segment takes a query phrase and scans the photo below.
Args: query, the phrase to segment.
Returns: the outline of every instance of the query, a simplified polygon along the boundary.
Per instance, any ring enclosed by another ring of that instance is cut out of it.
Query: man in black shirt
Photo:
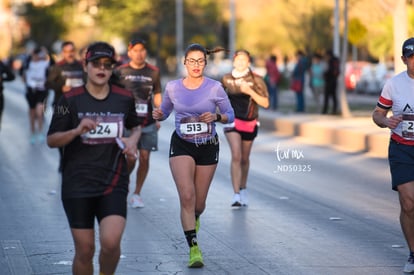
[[[328,111],[329,101],[331,97],[332,100],[332,114],[336,114],[337,110],[337,79],[340,73],[340,63],[338,58],[334,55],[332,50],[328,50],[326,54],[327,62],[327,69],[324,74],[325,83],[324,96],[324,102],[322,112],[322,114],[326,114]]]

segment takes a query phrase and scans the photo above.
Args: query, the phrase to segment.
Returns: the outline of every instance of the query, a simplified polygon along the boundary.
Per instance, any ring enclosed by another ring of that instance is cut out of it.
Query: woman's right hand
[[[158,109],[154,109],[152,113],[153,118],[156,120],[162,120],[164,115],[161,109],[157,108]]]
[[[83,118],[78,126],[77,125],[76,132],[80,135],[85,134],[91,130],[96,129],[96,128],[98,124],[99,123],[95,123],[97,122],[93,120],[88,118],[84,118],[84,120]]]

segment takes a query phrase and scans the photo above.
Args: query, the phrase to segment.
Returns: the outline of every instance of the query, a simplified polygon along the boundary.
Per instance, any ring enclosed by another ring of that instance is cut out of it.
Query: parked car
[[[376,64],[370,64],[364,67],[361,72],[360,79],[356,82],[355,92],[360,93],[378,95],[381,91],[385,83],[388,79],[394,75],[393,70],[386,67],[386,65],[382,63]]]
[[[363,68],[369,65],[369,62],[363,61],[350,61],[346,63],[345,68],[345,84],[346,90],[350,92],[354,91],[357,85],[357,82],[360,80]]]

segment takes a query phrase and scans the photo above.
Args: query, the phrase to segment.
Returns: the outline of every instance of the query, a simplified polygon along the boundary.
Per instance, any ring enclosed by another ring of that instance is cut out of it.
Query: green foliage
[[[291,55],[296,49],[300,49],[308,53],[319,52],[332,47],[333,24],[332,26],[333,9],[327,6],[322,5],[314,6],[316,5],[311,5],[302,10],[298,10],[296,3],[289,6],[292,11],[290,14],[296,14],[296,17],[285,17],[284,22],[284,26],[289,30],[293,30],[288,33],[289,40],[292,41],[294,47],[290,52]]]
[[[140,37],[148,40],[149,53],[158,59],[158,65],[162,67],[165,60],[171,56],[175,56],[176,50],[176,43],[175,39],[176,35],[176,1],[168,0],[136,1],[128,0],[124,1],[104,0],[99,1],[99,12],[96,18],[96,25],[100,28],[101,38],[110,41],[114,37],[119,37],[123,39],[125,43],[135,37]],[[223,45],[220,33],[223,27],[223,21],[220,8],[218,6],[218,2],[213,0],[183,0],[184,26],[184,46],[189,43],[198,42],[208,47],[212,47],[219,44]]]
[[[129,0],[125,1],[101,0],[98,6],[98,14],[96,18],[96,25],[102,30],[102,39],[107,40],[114,36],[121,37],[127,40],[135,33],[140,31],[145,28],[149,28],[149,26],[153,26],[154,16],[157,7],[156,3],[160,1],[133,1]],[[166,1],[167,5],[171,1]]]
[[[354,45],[358,45],[362,43],[365,39],[368,31],[367,29],[361,22],[358,18],[353,18],[349,20],[348,31],[348,39],[350,43]]]
[[[393,56],[393,19],[391,15],[389,15],[379,22],[372,22],[376,29],[372,29],[367,35],[366,44],[370,54],[374,57],[379,58],[384,58],[388,56]]]
[[[29,23],[31,27],[31,35],[29,39],[35,41],[39,45],[45,46],[50,49],[53,43],[60,37],[66,33],[68,26],[62,21],[63,15],[64,17],[63,1],[59,1],[54,5],[43,7],[36,7],[31,4],[26,4],[26,18]]]
[[[206,46],[207,47],[212,47],[220,45],[224,47],[220,34],[222,28],[223,20],[217,1],[206,0],[200,1],[190,0],[192,1],[185,1],[184,10],[184,38],[185,44],[196,42]]]
[[[92,1],[70,0],[56,0],[52,6],[36,7],[28,3],[25,16],[31,27],[30,39],[49,48],[56,40],[69,38],[82,43],[98,40],[112,41],[116,37],[126,43],[133,37],[140,36],[149,41],[149,51],[151,55],[163,60],[175,55],[176,48],[176,9],[176,0],[104,0]],[[333,0],[290,1],[260,0],[235,0],[237,15],[236,48],[247,48],[254,55],[268,55],[271,51],[279,56],[292,56],[296,49],[302,49],[309,53],[322,50],[332,46],[333,34]],[[182,0],[184,9],[184,48],[188,43],[197,42],[209,47],[221,46],[228,47],[229,9],[229,0]],[[386,15],[377,14],[382,5],[372,5],[378,0],[349,0],[349,7],[354,13],[350,19],[348,37],[351,44],[367,49],[373,57],[382,57],[392,54],[392,19],[389,12],[381,11]],[[411,36],[414,32],[414,20],[413,7],[408,5],[409,19],[408,29]],[[91,19],[94,25],[86,26],[86,17]],[[86,2],[96,8],[96,13],[92,12]],[[364,9],[356,7],[361,4]],[[372,11],[365,8],[372,7]]]

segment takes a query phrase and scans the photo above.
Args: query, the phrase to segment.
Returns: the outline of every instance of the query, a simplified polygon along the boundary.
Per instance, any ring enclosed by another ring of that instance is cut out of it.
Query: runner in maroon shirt
[[[141,39],[135,39],[130,42],[128,48],[128,55],[130,59],[129,63],[120,66],[114,70],[114,79],[115,83],[127,89],[133,93],[135,100],[135,105],[138,116],[144,118],[144,122],[140,139],[137,146],[139,151],[139,162],[136,174],[136,183],[134,192],[129,200],[130,204],[133,208],[144,207],[144,203],[140,194],[149,170],[149,166],[150,152],[158,150],[158,130],[160,127],[160,123],[152,118],[152,113],[153,107],[158,108],[161,104],[161,91],[160,74],[158,68],[146,62],[147,53],[146,42]],[[136,158],[127,158],[129,171],[131,173],[135,166]]]

